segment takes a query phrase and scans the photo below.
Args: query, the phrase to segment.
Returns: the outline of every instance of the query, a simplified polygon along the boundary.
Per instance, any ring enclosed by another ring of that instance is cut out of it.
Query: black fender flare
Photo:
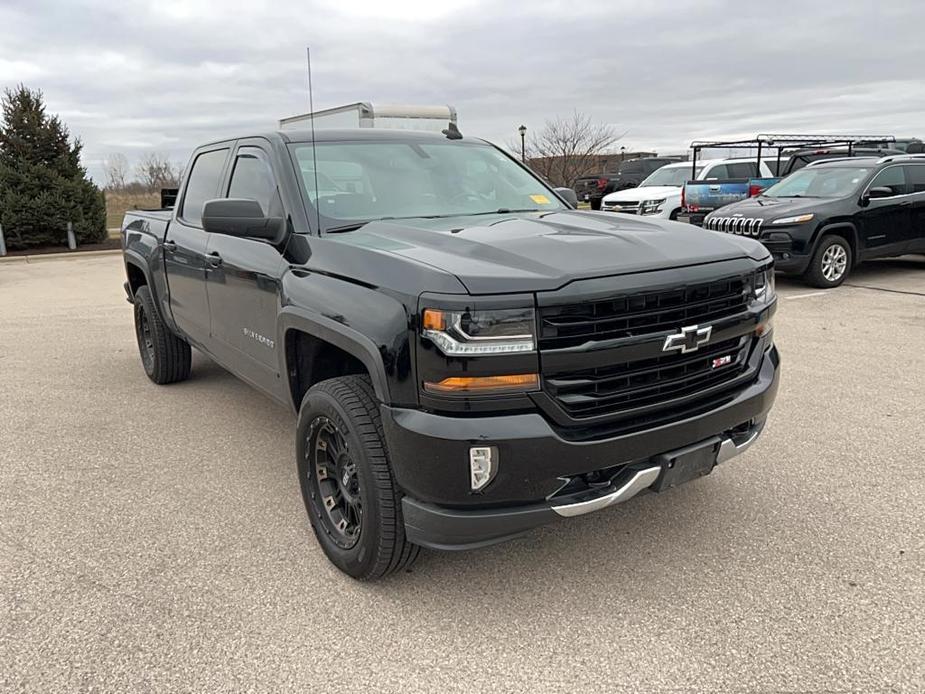
[[[284,306],[280,312],[278,322],[278,334],[279,344],[283,346],[279,351],[281,363],[279,371],[283,374],[288,374],[287,356],[285,347],[287,334],[294,329],[326,341],[357,358],[366,368],[369,373],[375,393],[381,403],[389,403],[389,387],[384,365],[379,349],[371,339],[350,327],[325,316],[293,306]],[[293,402],[293,408],[297,411],[301,403]]]
[[[150,291],[154,292],[154,289],[147,260],[139,253],[131,249],[125,249],[123,252],[123,258],[126,266],[131,265],[138,268],[143,274]]]
[[[852,264],[857,265],[860,261],[860,244],[858,231],[854,223],[847,222],[841,222],[825,223],[821,224],[812,237],[811,246],[812,249],[810,255],[815,254],[817,245],[824,236],[834,231],[839,231],[844,230],[850,233],[849,241],[852,245],[853,255]]]

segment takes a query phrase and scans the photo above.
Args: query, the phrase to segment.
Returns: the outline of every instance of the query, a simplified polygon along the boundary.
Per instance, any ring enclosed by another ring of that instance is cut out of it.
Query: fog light
[[[497,470],[498,451],[496,447],[472,447],[469,452],[470,462],[470,486],[473,491],[478,491],[484,488],[493,478]]]

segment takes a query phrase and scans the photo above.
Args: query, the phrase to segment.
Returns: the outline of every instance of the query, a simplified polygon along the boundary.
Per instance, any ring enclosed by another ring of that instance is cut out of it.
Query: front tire
[[[841,285],[849,274],[853,259],[851,247],[847,240],[840,236],[824,236],[819,243],[804,277],[810,285],[821,288],[832,288]]]
[[[301,405],[297,430],[297,466],[303,498],[315,535],[328,559],[343,572],[358,580],[373,580],[410,566],[419,554],[419,547],[406,540],[401,512],[401,499],[391,471],[377,402],[370,380],[364,376],[345,376],[327,380],[313,386],[306,394]]]
[[[163,322],[148,287],[144,285],[135,290],[133,303],[136,336],[144,370],[148,377],[155,383],[162,385],[185,380],[189,377],[191,369],[191,348],[187,342],[173,333]]]

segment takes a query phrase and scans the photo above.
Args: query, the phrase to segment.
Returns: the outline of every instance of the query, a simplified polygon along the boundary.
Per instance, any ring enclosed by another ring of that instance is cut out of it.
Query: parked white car
[[[732,178],[774,177],[774,175],[763,160],[759,167],[757,158],[724,159],[702,160],[697,162],[697,170],[693,173],[691,161],[669,164],[658,169],[640,183],[638,187],[618,191],[605,196],[602,201],[602,211],[622,212],[671,219],[675,219],[681,210],[681,192],[683,184],[689,180],[727,179]]]

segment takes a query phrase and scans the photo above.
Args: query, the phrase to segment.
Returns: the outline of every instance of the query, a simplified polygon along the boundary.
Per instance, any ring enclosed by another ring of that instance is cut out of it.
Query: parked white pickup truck
[[[685,182],[691,180],[763,177],[770,177],[774,175],[764,161],[758,164],[757,158],[739,158],[735,159],[698,160],[696,172],[692,171],[692,162],[679,162],[661,167],[644,180],[638,187],[615,192],[603,197],[601,211],[607,211],[637,214],[674,220],[681,210],[681,191]]]

